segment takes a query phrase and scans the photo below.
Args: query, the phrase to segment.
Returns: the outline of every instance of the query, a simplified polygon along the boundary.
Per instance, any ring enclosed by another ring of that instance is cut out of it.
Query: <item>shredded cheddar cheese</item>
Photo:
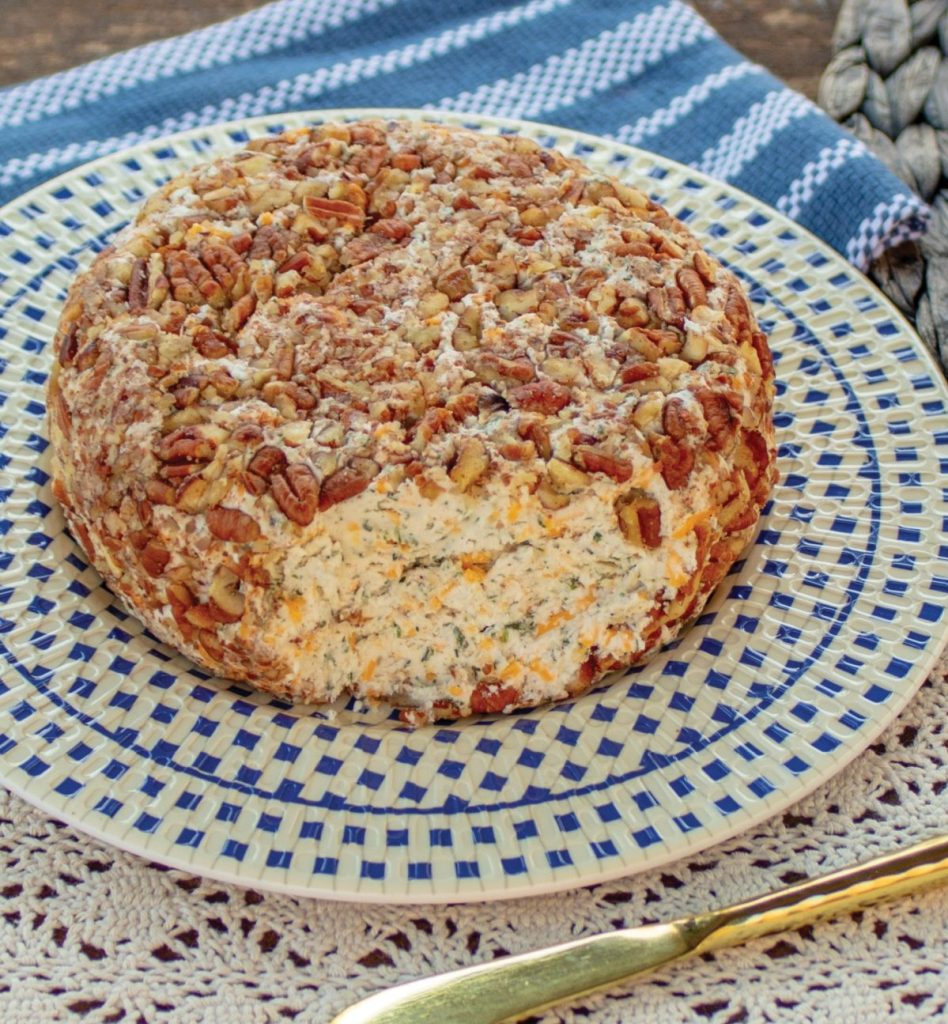
[[[504,681],[508,681],[513,679],[522,674],[524,670],[522,664],[518,661],[510,660],[498,674],[500,679]]]
[[[553,629],[558,625],[573,618],[572,614],[564,610],[562,610],[554,613],[542,623],[538,625],[536,632],[536,636],[541,636]]]
[[[299,625],[302,621],[304,611],[306,607],[306,599],[301,595],[294,595],[286,599],[286,607],[289,618],[295,624]]]
[[[687,516],[675,530],[672,535],[674,539],[679,539],[685,537],[693,531],[696,526],[708,520],[711,516],[713,511],[711,506]]]

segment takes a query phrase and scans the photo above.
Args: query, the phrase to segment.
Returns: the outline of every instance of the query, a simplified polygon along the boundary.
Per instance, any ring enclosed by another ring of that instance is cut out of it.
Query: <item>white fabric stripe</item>
[[[512,117],[531,117],[576,103],[640,73],[650,64],[698,39],[713,37],[713,30],[692,9],[676,0],[670,4],[654,9],[565,51],[554,55],[511,78],[504,78],[456,96],[445,98],[429,107]]]
[[[915,217],[923,224],[930,218],[930,209],[915,195],[897,195],[890,199],[879,202],[868,216],[864,218],[846,246],[846,258],[861,270],[867,270],[871,262],[888,248],[908,239],[919,237],[920,231],[906,222]]]
[[[832,146],[826,147],[817,155],[816,159],[806,164],[798,178],[792,182],[788,190],[775,204],[777,209],[794,219],[798,217],[804,205],[812,199],[818,186],[823,184],[829,176],[830,172],[842,166],[848,159],[868,156],[868,151],[864,144],[856,139],[843,138]]]
[[[698,169],[712,176],[725,180],[732,178],[763,149],[767,147],[773,137],[792,121],[818,110],[813,103],[798,94],[783,89],[772,91],[761,101],[753,105],[746,114],[736,121],[730,133],[722,137],[716,144],[705,151],[698,163]]]
[[[14,126],[38,120],[123,91],[129,91],[145,83],[201,69],[223,66],[237,60],[270,52],[288,44],[356,20],[401,1],[397,0],[349,0],[341,4],[334,0],[282,0],[232,20],[174,38],[146,45],[10,89],[0,95],[0,126]]]
[[[704,80],[691,86],[686,92],[677,96],[666,106],[621,128],[611,137],[622,144],[637,145],[644,139],[672,126],[692,111],[698,105],[706,100],[716,91],[748,75],[763,73],[763,69],[758,65],[748,62],[742,62],[724,68],[707,76]]]
[[[87,140],[9,160],[0,165],[0,184],[5,185],[75,162],[84,161],[176,132],[213,123],[293,109],[340,85],[349,85],[413,66],[461,49],[470,44],[570,4],[574,0],[531,0],[526,4],[491,14],[409,45],[365,58],[357,58],[265,86],[253,92],[226,99],[123,135],[101,140]]]

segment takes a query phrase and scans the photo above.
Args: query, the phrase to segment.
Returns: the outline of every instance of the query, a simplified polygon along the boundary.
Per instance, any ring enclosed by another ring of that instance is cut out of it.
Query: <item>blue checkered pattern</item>
[[[176,39],[166,40],[0,92],[0,202],[81,162],[177,131],[248,116],[319,107],[405,106],[534,119],[601,134],[672,157],[754,194],[815,232],[862,268],[885,246],[918,233],[926,213],[920,202],[855,139],[845,134],[813,105],[723,43],[692,9],[677,0],[531,0],[517,4],[492,0],[347,0],[280,0],[239,18]],[[94,212],[106,216],[105,201]]]
[[[116,603],[65,533],[44,466],[43,390],[58,305],[74,268],[104,246],[123,218],[110,199],[114,191],[143,191],[209,146],[246,137],[235,130],[156,145],[112,170],[85,174],[0,216],[0,237],[17,237],[12,259],[0,267],[12,279],[0,308],[0,638],[0,772],[9,784],[102,832],[181,864],[200,866],[262,883],[331,892],[395,892],[416,898],[552,882],[566,885],[690,849],[745,826],[828,774],[843,753],[866,742],[909,696],[940,647],[948,583],[948,546],[938,540],[948,509],[948,415],[944,386],[884,303],[844,266],[805,242],[793,227],[708,180],[664,163],[577,141],[575,151],[646,179],[653,195],[693,221],[742,278],[775,345],[781,478],[756,538],[691,631],[654,661],[570,704],[516,715],[413,732],[353,704],[332,718],[210,678],[160,645]]]

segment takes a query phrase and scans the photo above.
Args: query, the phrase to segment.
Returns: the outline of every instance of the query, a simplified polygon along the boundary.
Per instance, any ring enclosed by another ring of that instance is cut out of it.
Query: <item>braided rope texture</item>
[[[914,320],[918,332],[948,371],[948,0],[845,0],[839,14],[833,41],[835,54],[821,78],[818,99],[825,110],[871,149],[896,174],[932,206],[933,216],[928,234],[920,241],[904,242],[874,261],[869,275],[898,306]]]

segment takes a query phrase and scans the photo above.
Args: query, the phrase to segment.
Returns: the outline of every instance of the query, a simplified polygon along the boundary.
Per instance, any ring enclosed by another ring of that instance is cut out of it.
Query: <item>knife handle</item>
[[[841,913],[948,881],[948,836],[943,836],[726,908],[668,922],[612,932],[415,981],[380,992],[343,1011],[331,1024],[501,1024],[553,1004],[631,979],[641,973],[692,954],[723,948],[777,931],[796,928],[821,917]]]

